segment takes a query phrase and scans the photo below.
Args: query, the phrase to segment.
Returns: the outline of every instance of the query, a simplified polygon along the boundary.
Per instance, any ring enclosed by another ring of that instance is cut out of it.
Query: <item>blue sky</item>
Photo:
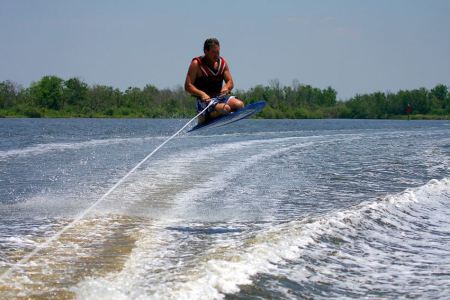
[[[189,63],[194,56],[201,55],[204,39],[216,36],[221,42],[221,54],[228,60],[237,89],[248,89],[258,84],[267,84],[276,78],[284,85],[290,85],[295,81],[321,88],[332,87],[338,91],[338,98],[346,99],[358,93],[394,91],[422,87],[431,88],[440,83],[450,85],[450,1],[385,0],[295,1],[241,0],[213,1],[199,0],[181,1],[169,0],[165,1],[63,0],[0,0],[0,81],[11,80],[26,86],[46,75],[55,75],[65,79],[77,76],[89,84],[103,84],[125,89],[130,86],[142,87],[149,83],[161,88],[174,88],[183,85]]]

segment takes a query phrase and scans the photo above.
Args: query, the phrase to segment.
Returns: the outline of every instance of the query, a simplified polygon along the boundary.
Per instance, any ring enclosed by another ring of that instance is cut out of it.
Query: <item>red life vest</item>
[[[220,94],[224,78],[224,71],[227,65],[225,58],[220,57],[218,61],[218,65],[217,69],[213,69],[207,64],[204,56],[193,58],[192,61],[196,60],[201,70],[202,76],[198,77],[193,84],[196,88],[203,91],[209,95],[210,97],[214,97]]]

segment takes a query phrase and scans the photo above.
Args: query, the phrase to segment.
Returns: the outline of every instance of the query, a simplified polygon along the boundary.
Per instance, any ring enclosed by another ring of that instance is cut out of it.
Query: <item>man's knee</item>
[[[241,100],[237,98],[232,98],[234,99],[230,99],[229,104],[232,108],[233,110],[237,110],[243,108],[244,106],[244,102]]]
[[[216,111],[219,111],[221,113],[227,113],[231,112],[231,108],[230,105],[224,103],[220,103],[216,105]]]

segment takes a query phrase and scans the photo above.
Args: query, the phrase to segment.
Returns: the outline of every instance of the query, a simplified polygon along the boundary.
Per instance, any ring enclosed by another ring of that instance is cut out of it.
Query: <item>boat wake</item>
[[[230,293],[236,293],[249,284],[257,284],[262,276],[269,276],[270,280],[278,280],[282,277],[285,283],[289,282],[301,287],[296,291],[302,291],[302,295],[316,295],[340,297],[383,296],[394,297],[399,286],[404,296],[406,284],[411,296],[426,295],[439,297],[450,293],[450,262],[446,258],[450,244],[450,230],[448,203],[450,199],[450,179],[431,180],[423,186],[385,197],[374,202],[363,203],[354,207],[316,217],[269,226],[265,226],[254,234],[254,230],[247,230],[246,224],[237,225],[221,224],[224,231],[220,237],[199,246],[195,254],[182,253],[182,247],[193,247],[188,243],[200,242],[194,232],[198,230],[211,239],[212,233],[204,232],[206,224],[190,224],[192,230],[173,230],[175,224],[171,222],[156,223],[141,232],[141,237],[121,271],[101,278],[88,278],[73,288],[79,299],[137,299],[144,297],[159,299],[220,299]],[[423,275],[421,280],[428,282],[415,282],[418,273]]]

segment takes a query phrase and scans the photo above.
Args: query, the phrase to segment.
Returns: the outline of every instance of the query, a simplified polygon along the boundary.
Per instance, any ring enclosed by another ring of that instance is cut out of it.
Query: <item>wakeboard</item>
[[[252,103],[238,110],[227,115],[223,115],[213,119],[211,121],[196,125],[191,129],[187,132],[190,132],[201,129],[212,128],[222,126],[250,117],[255,114],[261,111],[265,107],[266,103],[265,101],[261,101]]]

